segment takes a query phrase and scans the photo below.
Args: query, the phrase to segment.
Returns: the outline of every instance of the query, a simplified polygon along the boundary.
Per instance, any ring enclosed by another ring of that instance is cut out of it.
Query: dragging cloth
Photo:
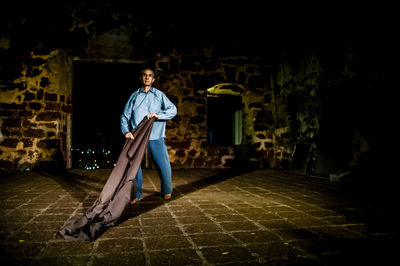
[[[154,118],[149,119],[145,118],[133,132],[134,139],[126,139],[125,143],[120,154],[116,164],[111,173],[99,196],[93,204],[81,218],[62,227],[59,232],[66,240],[85,241],[93,241],[105,230],[115,224],[130,201],[135,198],[137,189],[135,179],[137,173],[143,159],[144,155],[153,125]]]

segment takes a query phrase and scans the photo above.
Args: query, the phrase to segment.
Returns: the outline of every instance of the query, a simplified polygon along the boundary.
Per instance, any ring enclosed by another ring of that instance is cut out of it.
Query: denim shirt
[[[125,134],[126,132],[133,131],[146,116],[151,113],[156,113],[158,116],[153,125],[152,131],[150,136],[150,140],[165,138],[166,120],[172,119],[177,113],[177,108],[167,97],[163,92],[153,87],[146,93],[140,88],[132,93],[125,107],[120,120],[122,134]],[[131,125],[131,129],[129,129],[129,124]]]

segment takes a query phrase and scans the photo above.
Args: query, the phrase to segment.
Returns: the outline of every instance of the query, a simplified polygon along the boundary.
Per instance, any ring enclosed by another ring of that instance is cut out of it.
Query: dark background
[[[139,79],[141,69],[136,64],[85,62],[74,62],[74,79],[73,94],[74,104],[73,108],[72,143],[73,149],[86,152],[90,149],[98,153],[110,151],[111,155],[109,157],[111,162],[115,162],[121,148],[123,146],[124,140],[120,127],[120,117],[127,101],[132,93],[141,86]],[[75,165],[82,156],[79,152],[75,153],[73,160]]]

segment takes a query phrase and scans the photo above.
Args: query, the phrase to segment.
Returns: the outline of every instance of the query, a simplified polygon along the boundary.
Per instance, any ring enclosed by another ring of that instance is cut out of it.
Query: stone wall
[[[178,116],[168,123],[167,140],[172,163],[175,168],[196,167],[228,167],[241,161],[263,167],[293,168],[293,163],[300,146],[304,151],[300,162],[303,166],[315,159],[315,150],[319,150],[323,172],[331,171],[328,161],[339,161],[339,165],[358,164],[364,154],[377,149],[384,141],[381,131],[382,116],[373,106],[386,101],[384,89],[394,87],[387,84],[387,58],[391,58],[391,47],[370,42],[371,28],[354,38],[361,37],[360,42],[348,37],[353,36],[352,27],[344,22],[343,39],[330,36],[294,27],[279,27],[285,24],[264,20],[253,23],[254,16],[231,23],[232,13],[207,10],[207,14],[214,14],[218,21],[203,19],[203,12],[197,12],[200,17],[161,9],[153,17],[143,17],[136,5],[124,6],[123,11],[118,4],[102,3],[56,4],[50,13],[47,4],[34,3],[5,11],[3,18],[4,24],[0,37],[0,168],[29,169],[43,162],[58,161],[68,165],[71,134],[72,90],[72,59],[100,62],[144,62],[149,66],[156,67],[160,75],[159,85],[178,106]],[[226,82],[240,86],[243,106],[243,137],[241,145],[228,147],[207,145],[207,88]],[[342,159],[343,153],[323,159],[338,148],[337,143],[350,159]],[[53,50],[30,53],[33,48],[49,49]],[[342,133],[340,139],[335,131],[339,128]],[[374,156],[380,158],[379,147]],[[225,25],[221,36],[220,25]],[[244,31],[237,30],[239,23]]]
[[[70,141],[69,134],[72,109],[72,64],[71,57],[61,50],[33,52],[29,55],[23,56],[16,56],[6,52],[2,54],[0,86],[1,91],[0,98],[0,167],[10,169],[31,169],[42,164],[53,163],[63,165],[68,161]]]
[[[286,110],[279,107],[279,102],[275,99],[273,87],[274,77],[274,71],[272,66],[259,58],[251,59],[242,56],[234,57],[215,57],[205,52],[203,56],[195,55],[168,56],[159,59],[155,64],[160,74],[159,86],[171,99],[178,106],[178,116],[168,123],[167,140],[172,164],[175,168],[196,167],[230,167],[233,163],[244,162],[263,167],[282,167],[282,162],[287,165],[291,158],[293,148],[289,146],[289,138],[288,133],[290,129]],[[221,83],[230,83],[237,84],[243,89],[241,96],[244,107],[243,120],[244,128],[242,145],[236,146],[213,146],[207,144],[207,89]]]
[[[249,164],[260,167],[289,168],[297,142],[308,142],[313,143],[315,134],[318,130],[318,117],[310,107],[317,101],[313,97],[318,89],[318,60],[310,57],[300,64],[300,69],[292,69],[290,64],[275,66],[260,58],[248,58],[243,56],[229,57],[219,57],[214,55],[212,50],[203,50],[202,53],[159,56],[152,62],[158,73],[157,87],[166,93],[179,110],[177,116],[167,123],[167,144],[173,168],[187,168],[202,167],[223,168],[242,163]],[[54,50],[44,53],[33,53],[24,57],[8,57],[9,64],[2,65],[8,75],[2,77],[1,110],[0,167],[7,168],[30,169],[44,162],[59,162],[62,167],[69,167],[70,162],[72,97],[72,56],[61,50]],[[221,83],[236,84],[240,91],[243,107],[243,137],[241,145],[233,146],[209,145],[207,141],[207,89]],[[299,109],[299,102],[308,108]],[[292,95],[300,97],[293,102]]]

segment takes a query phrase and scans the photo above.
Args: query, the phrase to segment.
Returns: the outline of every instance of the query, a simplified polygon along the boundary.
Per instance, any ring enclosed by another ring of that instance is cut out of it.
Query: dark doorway
[[[73,106],[72,139],[72,167],[77,168],[93,169],[98,168],[113,168],[124,141],[120,128],[120,116],[129,97],[140,85],[139,78],[143,65],[138,64],[116,63],[104,63],[76,61],[74,65]]]
[[[207,97],[207,128],[208,144],[215,145],[223,145],[228,146],[240,144],[242,139],[242,108],[243,110],[242,100],[240,96],[227,95],[221,94],[222,95]]]

